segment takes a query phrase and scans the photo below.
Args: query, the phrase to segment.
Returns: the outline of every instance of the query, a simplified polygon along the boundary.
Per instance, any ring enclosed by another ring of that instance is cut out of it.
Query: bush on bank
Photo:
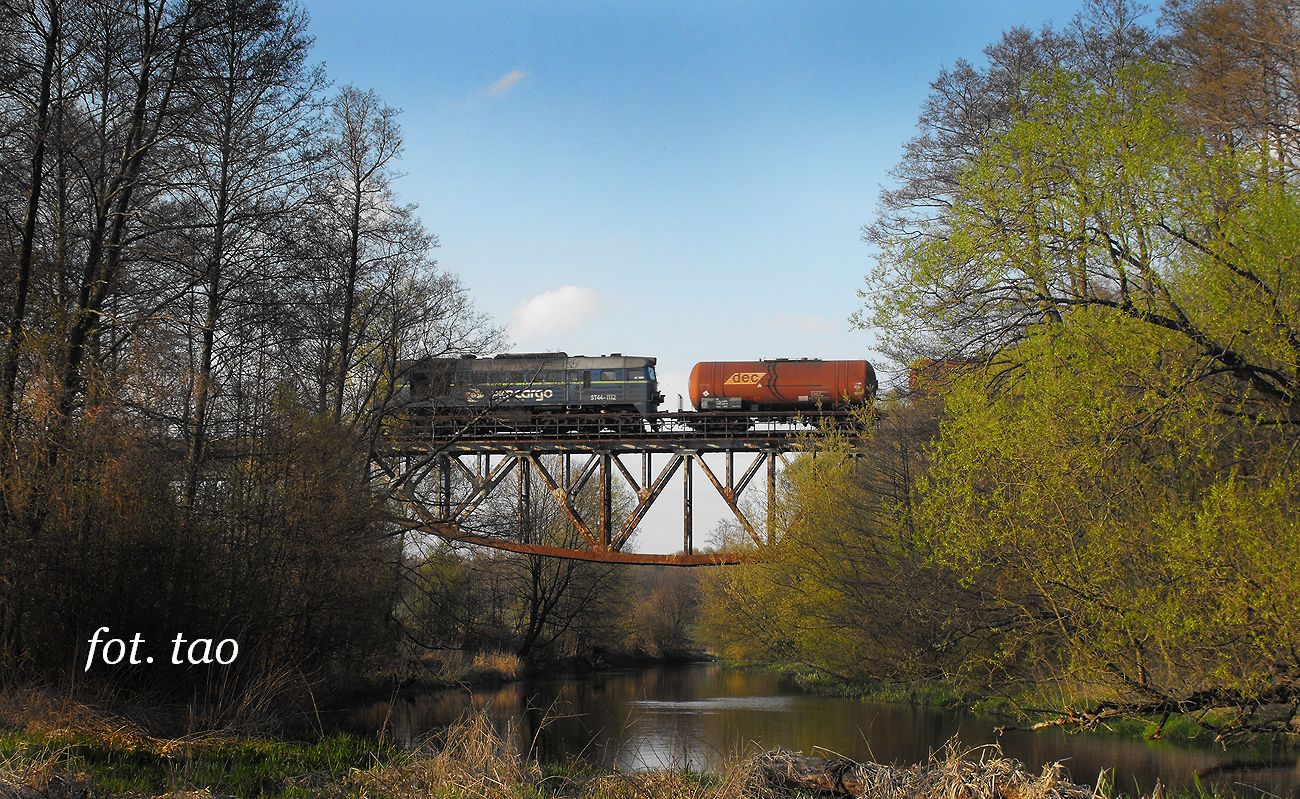
[[[1300,236],[1300,147],[1283,115],[1248,116],[1241,86],[1278,75],[1279,64],[1232,62],[1233,82],[1217,82],[1223,63],[1205,61],[1254,41],[1269,41],[1294,56],[1300,31],[1283,3],[1262,2],[1247,16],[1229,2],[1167,3],[1161,33],[1144,28],[1128,3],[1094,4],[1066,31],[1012,31],[986,50],[987,60],[942,73],[868,237],[880,248],[861,317],[913,379],[877,405],[877,417],[860,431],[868,456],[856,459],[850,445],[802,459],[788,471],[780,543],[743,567],[709,577],[705,604],[708,637],[730,657],[818,671],[848,683],[942,683],[958,694],[1005,697],[1034,721],[1089,727],[1121,718],[1191,719],[1224,743],[1256,733],[1300,735],[1300,416],[1300,287],[1293,275]]]

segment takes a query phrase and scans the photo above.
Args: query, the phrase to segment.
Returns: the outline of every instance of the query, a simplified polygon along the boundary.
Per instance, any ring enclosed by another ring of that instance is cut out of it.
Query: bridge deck
[[[694,548],[694,474],[698,471],[732,513],[755,547],[770,545],[776,538],[777,465],[792,451],[818,450],[839,430],[853,439],[853,458],[867,451],[847,416],[831,413],[767,413],[757,416],[747,412],[715,411],[656,414],[651,416],[600,414],[541,416],[485,414],[471,418],[443,415],[409,418],[400,427],[389,431],[376,464],[394,483],[395,494],[415,515],[398,521],[402,526],[454,541],[528,554],[613,563],[691,566],[736,563],[758,551],[696,552]],[[682,486],[683,551],[666,555],[622,551],[651,507],[674,480]],[[533,538],[531,528],[534,487],[550,498],[578,542],[563,547]],[[494,496],[499,511],[513,504],[518,522],[513,534],[482,534],[473,520],[480,507],[490,505]],[[748,486],[766,483],[766,509],[761,522],[750,519],[740,499]],[[635,503],[625,515],[616,514],[612,497],[619,482],[626,482]],[[753,453],[747,464],[734,461],[736,453]]]
[[[448,455],[502,453],[524,450],[540,454],[595,452],[686,452],[789,451],[822,439],[845,417],[832,413],[766,413],[758,417],[747,412],[719,411],[657,414],[642,418],[636,415],[594,414],[564,415],[523,419],[493,416],[462,420],[436,417],[407,423],[404,428],[389,436],[385,450],[390,454],[442,452]]]

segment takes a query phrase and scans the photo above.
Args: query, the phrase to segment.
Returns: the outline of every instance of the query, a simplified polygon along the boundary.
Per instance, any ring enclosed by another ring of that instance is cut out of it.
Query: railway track
[[[678,449],[718,450],[787,449],[822,438],[829,432],[843,427],[848,421],[846,414],[830,412],[767,412],[760,415],[735,411],[655,413],[644,416],[629,414],[560,414],[525,417],[493,413],[467,418],[441,416],[406,421],[387,435],[387,448],[390,452],[442,450],[449,453],[521,448],[539,451],[674,451]]]

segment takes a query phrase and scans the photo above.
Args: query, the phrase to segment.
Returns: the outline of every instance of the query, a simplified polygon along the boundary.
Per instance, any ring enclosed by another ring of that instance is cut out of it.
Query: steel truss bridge
[[[373,464],[407,512],[396,521],[405,528],[450,540],[528,554],[611,563],[690,566],[738,563],[746,554],[696,552],[693,525],[696,473],[718,494],[756,546],[773,544],[778,460],[788,465],[791,452],[813,449],[843,417],[828,413],[766,414],[759,420],[744,412],[659,413],[648,417],[594,414],[569,414],[526,420],[486,414],[470,420],[433,417],[412,419],[389,435]],[[663,498],[679,471],[681,475],[682,552],[675,554],[650,554],[623,551],[651,507]],[[535,491],[547,494],[571,535],[563,544],[533,535],[530,517],[537,512]],[[760,531],[741,505],[742,494],[757,483],[765,486],[766,518]],[[635,503],[615,501],[625,483]],[[498,524],[480,523],[486,507]],[[704,456],[715,455],[713,467]]]

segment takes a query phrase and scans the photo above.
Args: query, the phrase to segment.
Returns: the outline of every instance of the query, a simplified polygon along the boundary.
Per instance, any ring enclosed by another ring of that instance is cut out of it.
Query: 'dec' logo
[[[734,373],[724,381],[724,385],[750,385],[761,386],[761,381],[765,376],[765,372],[751,372],[747,373],[739,372]]]

